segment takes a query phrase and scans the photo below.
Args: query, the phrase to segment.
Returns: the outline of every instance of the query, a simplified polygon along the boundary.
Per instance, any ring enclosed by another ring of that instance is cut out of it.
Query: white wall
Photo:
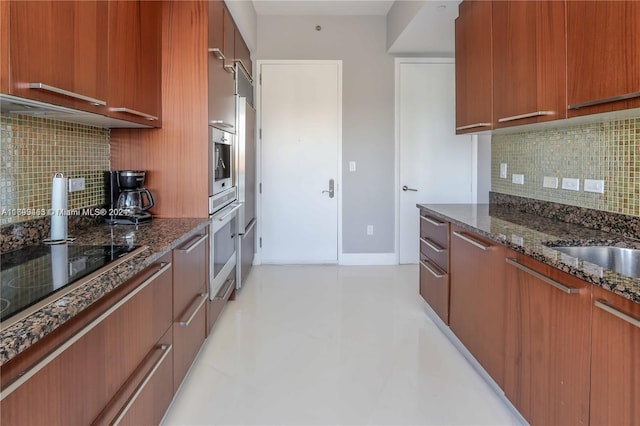
[[[386,53],[386,18],[382,16],[278,16],[260,15],[258,19],[257,38],[259,42],[254,59],[330,59],[343,60],[343,253],[392,253],[394,249],[394,59]],[[348,161],[357,161],[357,172],[348,172]],[[374,225],[374,236],[366,236],[366,224]],[[322,25],[322,31],[316,31],[316,25]]]
[[[477,203],[489,203],[489,193],[491,189],[491,135],[479,135],[477,139],[477,174]]]
[[[386,17],[387,27],[387,49],[389,49],[408,26],[415,17],[427,1],[421,0],[416,0],[410,1],[396,0],[390,9]]]
[[[225,0],[225,3],[245,42],[252,53],[256,50],[257,44],[257,15],[252,1],[244,0]]]

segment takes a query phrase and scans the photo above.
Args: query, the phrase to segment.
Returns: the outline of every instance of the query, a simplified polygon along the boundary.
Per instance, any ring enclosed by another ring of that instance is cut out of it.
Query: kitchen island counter
[[[640,241],[613,233],[588,228],[554,219],[523,212],[508,206],[497,204],[417,204],[418,208],[423,209],[432,216],[452,223],[535,259],[640,304],[640,279],[632,278],[608,269],[558,251],[553,247],[587,245],[601,245],[640,249]]]
[[[106,266],[103,272],[70,292],[47,304],[19,321],[0,330],[0,366],[6,363],[70,320],[95,302],[121,285],[164,255],[202,231],[210,221],[204,218],[154,218],[150,223],[139,225],[120,225],[110,226],[105,224],[87,227],[75,233],[75,245],[132,245],[144,247],[140,252],[113,267]]]

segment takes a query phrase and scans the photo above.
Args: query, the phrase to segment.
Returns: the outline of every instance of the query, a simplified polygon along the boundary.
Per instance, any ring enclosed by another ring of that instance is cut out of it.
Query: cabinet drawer
[[[449,276],[445,271],[441,270],[428,259],[421,255],[420,266],[420,294],[442,320],[445,324],[449,324]]]
[[[203,293],[207,292],[207,245],[208,238],[205,232],[192,238],[179,248],[174,249],[173,254],[173,311],[174,319],[180,318],[191,305],[194,299]]]
[[[442,270],[448,273],[449,269],[449,253],[448,249],[439,245],[440,244],[428,237],[420,237],[420,251],[421,257],[426,257]]]
[[[173,394],[173,356],[172,331],[170,328],[153,348],[141,363],[135,372],[99,416],[94,420],[93,425],[119,424],[126,425],[159,424],[167,408],[171,402]]]
[[[173,323],[174,360],[173,367],[174,392],[178,389],[206,337],[206,320],[205,316],[207,304],[207,296],[205,293],[202,297],[195,298],[193,302],[193,310],[186,312],[184,318],[180,321]]]
[[[236,267],[231,272],[215,297],[208,302],[207,317],[207,336],[210,332],[215,322],[221,313],[227,301],[235,298],[234,292],[235,290]]]
[[[420,237],[429,239],[434,242],[440,247],[447,249],[449,248],[449,222],[442,220],[430,215],[421,209],[420,218]]]

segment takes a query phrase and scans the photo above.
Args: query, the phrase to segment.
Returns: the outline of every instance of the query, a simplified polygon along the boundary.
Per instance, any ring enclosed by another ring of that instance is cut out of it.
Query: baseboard
[[[340,264],[343,265],[396,265],[398,264],[395,253],[343,253]]]

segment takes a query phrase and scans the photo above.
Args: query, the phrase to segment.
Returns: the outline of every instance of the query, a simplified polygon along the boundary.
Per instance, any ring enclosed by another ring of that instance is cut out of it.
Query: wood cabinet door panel
[[[216,48],[224,51],[223,15],[224,3],[222,0],[210,0],[208,3],[208,48]]]
[[[594,305],[593,312],[590,420],[590,425],[635,425],[640,424],[640,358],[640,327],[633,320],[640,321],[640,304],[630,301],[601,288],[593,287],[593,300],[601,306]],[[620,312],[624,318],[615,315]]]
[[[504,331],[505,327],[504,310],[505,293],[504,268],[504,247],[485,240],[460,228],[452,226],[450,270],[450,302],[449,321],[451,329],[500,387],[504,385]],[[453,231],[486,248],[483,249],[458,236]]]
[[[147,1],[115,0],[109,2],[109,88],[108,103],[110,116],[147,125],[159,126],[161,119],[161,19],[162,4],[156,1]],[[125,108],[158,118],[153,121],[132,113],[113,111],[120,108]]]
[[[545,276],[571,289],[578,289],[578,293],[568,294],[529,273],[507,264],[506,336],[505,345],[505,394],[524,417],[532,424],[557,425],[571,425],[589,424],[590,327],[591,323],[591,285],[585,282],[523,255],[510,252],[508,257],[515,260],[521,265]]]
[[[441,271],[425,258],[421,256],[420,273],[420,294],[429,305],[442,320],[445,324],[449,324],[449,275]]]
[[[587,106],[577,109],[571,109],[572,105],[595,101],[601,101],[632,93],[640,93],[640,10],[640,1],[567,1],[567,70],[569,117],[640,107],[640,96],[627,100],[605,102],[592,106]]]
[[[426,211],[421,211],[420,215],[420,238],[428,238],[436,243],[441,247],[446,249],[449,248],[449,222],[430,216]]]
[[[65,350],[14,391],[1,401],[1,424],[46,424],[51,425],[90,424],[117,393],[171,325],[171,272],[169,268]],[[33,401],[38,401],[37,410],[33,405]]]
[[[232,17],[225,5],[223,9],[223,54],[225,55],[224,66],[227,67],[233,67],[235,58],[235,37],[236,27]]]
[[[253,74],[252,71],[252,65],[250,57],[250,53],[249,49],[244,40],[240,32],[236,28],[234,39],[235,37],[235,48],[234,48],[236,59],[237,60],[241,61],[243,65],[251,78]]]
[[[174,353],[173,358],[173,375],[174,393],[178,389],[206,337],[206,312],[207,304],[205,298],[205,303],[200,305],[192,318],[190,323],[186,324],[174,323],[173,328]]]
[[[564,1],[494,1],[492,13],[493,49],[493,102],[495,127],[505,127],[566,118],[566,96],[565,9]]]
[[[208,280],[207,271],[207,251],[208,239],[204,233],[193,237],[180,248],[174,249],[173,254],[173,315],[175,320],[184,315],[194,301],[200,294],[207,293],[207,284]]]
[[[91,112],[105,113],[105,107],[95,105],[90,102],[44,89],[28,88],[28,83],[39,83],[107,103],[108,47],[108,3],[103,1],[13,1],[9,5],[10,23],[9,27],[10,59],[10,90],[12,94],[23,97]]]
[[[208,54],[208,104],[209,124],[213,126],[229,132],[235,133],[235,120],[236,116],[235,93],[235,81],[232,73],[228,72],[224,69],[224,65],[225,61],[218,58],[213,54]]]
[[[456,134],[469,133],[493,129],[492,87],[492,37],[491,33],[492,11],[492,2],[486,1],[467,1],[462,2],[459,7],[459,15],[455,22],[456,122]]]

